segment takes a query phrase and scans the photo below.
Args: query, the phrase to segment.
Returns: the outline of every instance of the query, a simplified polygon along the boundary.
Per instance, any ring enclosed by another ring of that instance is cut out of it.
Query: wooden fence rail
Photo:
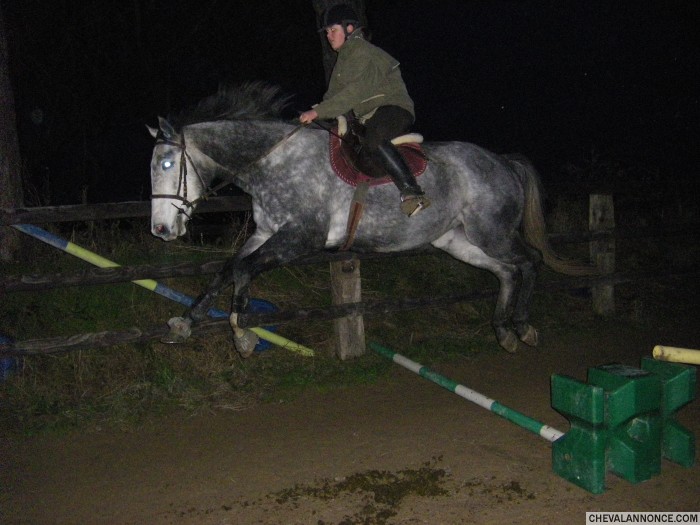
[[[167,278],[190,277],[215,274],[222,269],[226,261],[224,258],[203,263],[193,263],[185,262],[172,265],[142,265],[107,268],[90,267],[73,273],[11,276],[0,277],[0,292],[39,291],[62,287],[111,284],[144,279],[162,279]],[[287,266],[297,266],[329,262],[351,260],[354,254],[346,252],[324,252],[290,262]],[[404,257],[430,253],[443,253],[431,247],[421,250],[415,250],[398,254],[389,253],[385,254],[372,253],[359,255],[362,259],[377,259],[390,258],[399,256]]]
[[[407,256],[438,252],[429,248],[398,254],[372,254],[324,253],[294,261],[294,265],[331,262],[334,305],[323,308],[309,308],[285,312],[245,314],[238,318],[242,328],[282,323],[294,320],[335,320],[336,337],[347,340],[339,342],[338,355],[343,359],[359,353],[357,347],[364,346],[363,315],[442,306],[450,304],[492,298],[496,291],[490,290],[448,296],[363,303],[359,297],[359,259]],[[599,314],[609,314],[614,308],[614,285],[636,280],[691,275],[697,271],[683,271],[660,276],[658,272],[614,273],[614,239],[678,235],[697,235],[700,228],[694,224],[669,228],[615,228],[611,196],[591,196],[589,224],[591,231],[549,234],[551,244],[588,242],[591,249],[591,259],[597,263],[604,275],[593,278],[569,279],[538,285],[538,292],[582,288],[591,288],[595,300],[594,307]],[[217,273],[226,261],[217,260],[201,264],[185,263],[174,265],[147,265],[112,268],[91,268],[68,275],[62,274],[35,276],[0,276],[0,292],[35,291],[64,286],[80,286],[175,277],[188,277]],[[127,203],[0,210],[0,225],[34,223],[97,220],[150,216],[150,202],[127,202]],[[18,342],[0,349],[0,355],[33,355],[148,341],[160,338],[168,331],[164,325],[145,329],[132,328],[124,331],[112,331]],[[204,213],[250,211],[250,198],[243,197],[216,197],[204,202],[200,211]],[[196,327],[195,336],[229,329],[227,320],[204,321]]]
[[[38,291],[67,286],[85,286],[110,284],[145,279],[181,278],[215,274],[224,266],[225,258],[204,263],[191,263],[187,262],[170,265],[144,265],[124,266],[116,268],[99,268],[91,267],[71,273],[33,275],[35,274],[0,276],[0,292]],[[683,226],[664,228],[617,228],[613,230],[587,231],[549,234],[549,240],[553,244],[577,243],[611,239],[623,239],[700,235],[700,224],[689,224]],[[328,252],[300,259],[289,264],[290,266],[349,260],[353,254]],[[358,254],[361,259],[377,259],[400,256],[410,256],[429,253],[443,253],[431,247],[425,249],[395,254]]]
[[[128,201],[130,202],[45,207],[15,208],[17,209],[0,208],[0,225],[49,223],[117,219],[140,217],[149,217],[151,213],[151,201]],[[212,197],[202,202],[197,207],[197,213],[243,212],[252,210],[251,200],[249,196]]]
[[[392,312],[441,307],[461,302],[471,302],[495,298],[496,290],[491,289],[446,296],[402,299],[383,301],[350,303],[321,307],[312,307],[286,311],[244,314],[239,317],[239,325],[245,328],[260,326],[278,325],[294,321],[326,321],[361,315],[378,315]],[[44,355],[83,349],[106,347],[122,344],[144,343],[162,338],[168,331],[168,327],[164,324],[143,329],[135,328],[118,331],[111,331],[19,341],[0,349],[0,357],[17,356]],[[700,269],[689,270],[661,275],[657,272],[627,272],[604,276],[568,279],[543,283],[538,287],[537,293],[549,293],[566,290],[587,289],[596,286],[615,285],[643,280],[656,280],[686,278],[700,276]],[[204,321],[193,328],[193,340],[210,335],[231,331],[227,319]]]

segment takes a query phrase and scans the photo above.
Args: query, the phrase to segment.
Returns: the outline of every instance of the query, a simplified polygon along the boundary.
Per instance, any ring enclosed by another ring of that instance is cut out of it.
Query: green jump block
[[[588,383],[603,388],[606,392],[606,424],[608,431],[608,447],[607,464],[610,471],[633,483],[645,481],[661,472],[661,441],[662,419],[660,413],[662,387],[660,379],[655,375],[643,370],[622,365],[607,365],[589,369]]]
[[[696,368],[691,366],[675,363],[655,360],[651,358],[643,358],[641,362],[642,369],[654,374],[660,378],[662,386],[661,406],[662,428],[662,456],[666,459],[685,467],[690,467],[694,464],[696,449],[695,437],[693,433],[678,422],[676,418],[677,412],[683,407],[695,399],[697,387]]]
[[[662,457],[686,467],[694,465],[696,444],[694,434],[677,421],[677,411],[695,399],[697,387],[696,367],[644,358],[639,369],[623,365],[606,365],[588,369],[587,384],[562,375],[552,375],[552,407],[570,420],[570,431],[554,442],[552,447],[553,469],[557,474],[593,493],[604,493],[606,473],[611,472],[633,483],[644,481],[659,473]]]
[[[571,430],[552,444],[553,469],[557,474],[593,493],[604,493],[606,473],[611,472],[633,483],[647,480],[660,472],[663,419],[661,414],[662,392],[662,381],[657,375],[645,370],[619,365],[605,365],[588,370],[588,384],[569,377],[558,375],[552,375],[552,407],[570,420]]]
[[[608,433],[604,424],[605,408],[605,393],[602,388],[589,385],[566,376],[552,375],[551,382],[552,407],[566,417],[570,423],[570,430],[552,444],[552,463],[554,472],[565,479],[595,494],[604,492],[605,487],[607,443]]]

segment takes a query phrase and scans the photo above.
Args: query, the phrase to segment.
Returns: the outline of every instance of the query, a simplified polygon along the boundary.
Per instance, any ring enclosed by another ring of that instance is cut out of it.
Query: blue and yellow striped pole
[[[33,225],[25,224],[16,224],[12,226],[18,230],[63,251],[101,268],[110,268],[119,267],[120,265],[95,253]],[[152,279],[144,279],[132,281],[136,284],[169,299],[189,307],[193,304],[194,298],[170,288]],[[262,328],[256,327],[249,329],[261,338],[274,344],[305,356],[314,356],[313,350]],[[216,319],[229,317],[228,313],[213,308],[208,311],[209,316]]]
[[[424,366],[376,343],[370,342],[369,346],[378,354],[391,360],[409,370],[478,405],[508,420],[525,429],[530,431],[551,442],[555,441],[564,435],[564,433],[531,418],[513,409],[507,407],[494,400],[438,374]]]

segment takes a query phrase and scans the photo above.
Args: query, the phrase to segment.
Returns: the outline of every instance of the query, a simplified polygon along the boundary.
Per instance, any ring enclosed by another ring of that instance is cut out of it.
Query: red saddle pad
[[[337,129],[335,129],[329,134],[330,140],[330,161],[334,171],[339,178],[351,186],[357,186],[360,182],[365,182],[372,186],[389,183],[392,181],[388,176],[379,178],[371,177],[355,168],[351,162],[347,160],[343,151],[341,138],[337,134]],[[407,143],[397,146],[412,172],[415,177],[420,176],[425,170],[427,166],[428,160],[423,151],[420,143]]]

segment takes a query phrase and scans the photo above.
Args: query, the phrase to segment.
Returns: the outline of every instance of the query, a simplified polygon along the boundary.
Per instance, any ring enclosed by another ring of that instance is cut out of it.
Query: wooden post
[[[610,230],[615,229],[614,208],[612,195],[596,194],[591,194],[589,206],[589,228],[591,232]],[[592,263],[596,265],[602,275],[612,274],[615,270],[615,240],[611,235],[608,239],[594,240],[590,241],[590,255]],[[615,313],[614,285],[599,285],[591,288],[593,310],[595,314],[605,317]]]
[[[360,259],[355,258],[345,261],[330,262],[332,297],[333,305],[361,302]],[[334,320],[334,329],[336,337],[336,354],[342,361],[365,354],[365,338],[363,317],[360,313],[349,316]]]

